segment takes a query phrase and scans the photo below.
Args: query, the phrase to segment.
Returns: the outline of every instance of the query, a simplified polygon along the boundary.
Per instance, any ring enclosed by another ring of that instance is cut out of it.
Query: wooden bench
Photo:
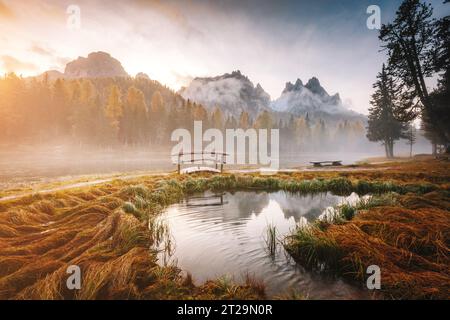
[[[340,160],[338,161],[311,161],[310,163],[314,165],[314,167],[331,166],[340,166],[342,165],[342,161]]]

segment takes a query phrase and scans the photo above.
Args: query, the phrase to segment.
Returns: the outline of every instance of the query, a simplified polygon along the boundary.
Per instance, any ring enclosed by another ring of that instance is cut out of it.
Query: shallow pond
[[[160,263],[175,263],[183,270],[191,273],[196,284],[222,276],[227,276],[241,282],[247,274],[264,282],[267,294],[271,297],[284,295],[293,292],[305,295],[312,299],[359,299],[368,298],[367,291],[348,284],[342,280],[304,270],[291,259],[279,243],[274,255],[270,254],[267,248],[267,225],[276,225],[276,236],[280,240],[299,224],[314,220],[329,208],[343,202],[354,202],[359,198],[355,193],[346,198],[329,193],[306,195],[293,194],[280,191],[271,193],[265,192],[244,192],[226,193],[218,195],[208,192],[192,196],[177,204],[168,207],[159,219],[168,227],[172,249],[169,255],[162,251],[159,256]]]

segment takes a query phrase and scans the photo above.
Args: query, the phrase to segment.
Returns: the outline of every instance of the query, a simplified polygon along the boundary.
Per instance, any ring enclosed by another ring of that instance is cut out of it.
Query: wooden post
[[[215,154],[215,168],[217,171],[218,167],[218,154]]]

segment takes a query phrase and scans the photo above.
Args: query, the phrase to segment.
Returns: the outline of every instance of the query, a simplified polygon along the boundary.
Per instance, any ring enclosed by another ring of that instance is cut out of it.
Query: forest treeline
[[[282,119],[275,113],[265,111],[253,117],[244,111],[239,118],[225,115],[219,106],[209,111],[201,105],[185,99],[160,83],[144,77],[128,77],[80,79],[58,79],[50,82],[46,76],[39,78],[21,78],[12,73],[0,78],[0,125],[2,133],[0,140],[0,144],[46,144],[56,142],[70,142],[77,145],[102,147],[127,146],[169,146],[172,131],[178,128],[192,130],[195,119],[203,122],[203,130],[210,128],[226,129],[243,128],[279,128],[281,148],[299,150],[327,150],[340,147],[344,142],[357,148],[365,143],[365,129],[362,121],[342,121],[335,123],[328,123],[320,118],[312,120],[308,114],[300,117],[289,116]]]

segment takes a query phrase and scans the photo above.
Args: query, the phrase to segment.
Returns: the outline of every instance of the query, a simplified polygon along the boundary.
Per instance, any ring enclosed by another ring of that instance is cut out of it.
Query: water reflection
[[[173,254],[169,260],[176,261],[180,268],[191,273],[196,283],[201,283],[205,280],[227,275],[238,281],[247,273],[264,281],[269,295],[279,295],[291,290],[303,292],[313,298],[365,298],[365,293],[339,280],[307,272],[290,260],[282,246],[278,246],[278,251],[274,257],[269,257],[264,237],[269,224],[276,226],[277,237],[280,238],[287,234],[299,223],[316,219],[328,207],[336,205],[347,199],[327,193],[312,195],[295,195],[279,191],[274,193],[260,192],[240,192],[215,195],[209,192],[191,197],[183,202],[169,207],[160,218],[168,225],[174,247]],[[168,259],[160,256],[161,261]]]

